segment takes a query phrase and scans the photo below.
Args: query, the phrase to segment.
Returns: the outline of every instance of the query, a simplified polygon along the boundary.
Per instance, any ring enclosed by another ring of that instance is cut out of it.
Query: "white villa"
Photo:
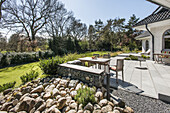
[[[154,59],[153,53],[159,53],[163,52],[170,53],[170,0],[147,0],[160,6],[150,15],[137,23],[134,27],[136,29],[145,31],[140,35],[136,37],[136,40],[142,40],[142,52],[145,52],[150,51],[150,58],[153,59]]]

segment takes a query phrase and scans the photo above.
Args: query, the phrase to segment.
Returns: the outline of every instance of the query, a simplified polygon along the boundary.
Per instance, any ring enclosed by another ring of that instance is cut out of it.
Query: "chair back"
[[[94,57],[95,55],[98,59],[100,55],[98,54],[93,54]]]
[[[123,70],[124,64],[124,59],[117,59],[117,66],[116,64],[117,71],[119,71]]]
[[[103,58],[110,58],[110,54],[108,53],[109,54],[105,54],[104,53]]]

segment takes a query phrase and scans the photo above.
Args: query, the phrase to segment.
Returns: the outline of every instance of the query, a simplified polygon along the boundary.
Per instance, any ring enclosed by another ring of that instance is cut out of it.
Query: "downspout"
[[[152,37],[152,60],[154,60],[154,36],[148,28],[148,24],[145,24],[146,29]]]

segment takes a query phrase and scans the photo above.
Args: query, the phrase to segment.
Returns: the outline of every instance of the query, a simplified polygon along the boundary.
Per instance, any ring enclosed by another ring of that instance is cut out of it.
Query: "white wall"
[[[142,40],[142,52],[143,54],[146,50],[146,40]]]
[[[153,27],[154,28],[150,28],[151,33],[154,35],[154,52],[156,53],[160,53],[163,48],[162,49],[162,45],[163,41],[162,43],[163,39],[163,35],[166,30],[170,29],[170,23],[169,25],[167,24],[168,25]],[[152,45],[152,37],[150,42],[151,42]],[[152,51],[151,52],[151,58],[152,56]],[[152,46],[151,49],[152,50]]]

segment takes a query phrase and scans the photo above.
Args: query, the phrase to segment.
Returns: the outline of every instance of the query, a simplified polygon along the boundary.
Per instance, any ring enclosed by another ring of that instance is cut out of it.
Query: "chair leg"
[[[124,83],[124,73],[122,69],[122,79]]]
[[[116,83],[118,83],[118,71],[116,71]]]

